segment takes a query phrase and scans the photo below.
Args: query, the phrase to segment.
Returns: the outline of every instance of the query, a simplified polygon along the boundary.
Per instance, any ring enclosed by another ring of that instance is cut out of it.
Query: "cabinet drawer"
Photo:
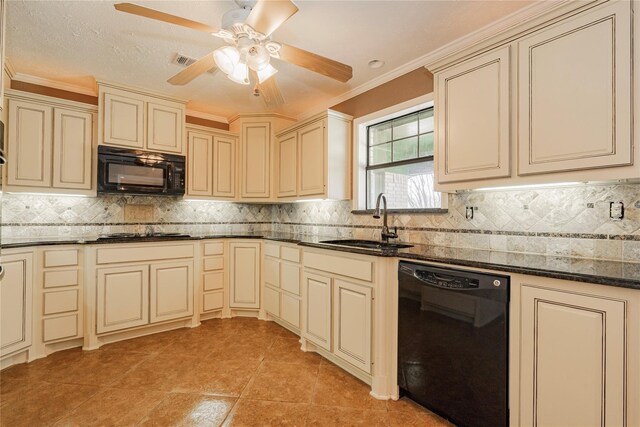
[[[219,289],[224,289],[224,272],[217,272],[215,273],[204,274],[204,290],[207,291]]]
[[[78,310],[78,292],[77,288],[72,290],[49,292],[44,293],[44,314],[46,315],[74,311]]]
[[[265,253],[265,255],[268,256],[278,258],[280,257],[280,246],[275,244],[268,244],[268,243],[264,245]]]
[[[204,246],[204,254],[205,256],[214,255],[220,255],[224,254],[224,243],[220,242],[215,242],[217,243],[205,243]]]
[[[50,288],[70,286],[74,286],[79,285],[79,270],[73,269],[74,270],[50,271],[44,271],[44,277],[43,284],[44,288]]]
[[[283,290],[293,293],[300,296],[300,267],[286,263],[282,263],[281,268],[281,278],[280,283]]]
[[[329,272],[366,281],[373,281],[373,263],[370,261],[361,260],[322,253],[306,252],[304,256],[304,266],[315,269]]]
[[[193,257],[194,248],[192,244],[184,245],[158,246],[157,247],[147,246],[141,246],[125,244],[114,247],[97,249],[97,263],[102,264],[132,262],[159,260],[163,260],[168,259],[173,260],[181,258],[189,258]]]
[[[43,341],[46,342],[58,340],[66,338],[73,338],[79,335],[78,324],[78,314],[72,314],[53,318],[44,319],[43,326]]]
[[[52,250],[44,252],[44,267],[74,266],[78,265],[78,250],[74,249],[69,250]]]
[[[289,295],[283,293],[281,297],[281,311],[280,315],[283,320],[294,326],[298,328],[300,327],[300,300],[296,298]]]
[[[218,270],[222,270],[224,267],[224,259],[223,257],[219,257],[217,258],[213,258],[205,259],[204,262],[204,270],[207,271]]]
[[[264,287],[264,306],[266,311],[271,314],[278,317],[280,316],[280,293],[276,290],[269,287]]]
[[[300,261],[300,249],[298,248],[286,247],[282,247],[281,250],[281,258],[285,260],[294,262],[299,263]]]
[[[265,282],[276,287],[280,287],[280,262],[273,259],[267,258],[264,265],[265,273]]]
[[[224,302],[224,292],[215,292],[213,293],[205,294],[203,297],[203,311],[207,311],[219,309],[223,308]]]

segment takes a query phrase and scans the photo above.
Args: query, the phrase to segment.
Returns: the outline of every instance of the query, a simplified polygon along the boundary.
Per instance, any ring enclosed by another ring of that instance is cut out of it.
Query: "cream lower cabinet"
[[[102,268],[97,270],[97,305],[96,309],[97,319],[97,334],[145,325],[149,323],[149,266],[145,264],[120,267]]]
[[[93,153],[95,107],[50,97],[9,90],[7,92],[8,102],[7,149],[8,163],[6,167],[5,186],[7,191],[30,191],[57,192],[87,195],[95,195],[94,175],[95,171]]]
[[[334,279],[333,306],[334,316],[333,320],[334,352],[337,356],[366,372],[370,372],[371,366],[372,309],[373,301],[372,296],[373,292],[371,287],[357,284],[338,279]]]
[[[202,299],[200,309],[201,314],[218,311],[224,308],[226,298],[225,297],[226,289],[228,289],[228,270],[225,266],[227,261],[225,254],[225,243],[222,241],[206,241],[201,243],[201,251],[203,255],[202,261],[201,286]]]
[[[301,249],[297,245],[271,242],[265,242],[264,247],[263,274],[263,307],[273,320],[277,321],[296,333],[300,332],[301,321],[300,317],[301,303]]]
[[[2,254],[2,265],[4,269],[4,275],[0,283],[0,356],[6,356],[28,348],[32,342],[32,303],[33,281],[33,255],[30,251],[23,253]]]
[[[564,282],[528,277],[515,282],[520,286],[519,297],[515,298],[517,307],[511,311],[519,314],[519,344],[520,352],[519,379],[519,417],[511,420],[522,426],[610,426],[637,425],[637,390],[639,379],[637,352],[639,332],[632,319],[637,319],[637,311],[631,318],[629,303],[622,294],[625,290],[615,289],[610,292],[603,288],[599,294],[589,294],[594,289],[582,290],[589,285],[576,283],[566,286]],[[627,418],[628,409],[636,412],[631,418]],[[519,377],[517,372],[511,372],[512,380]]]
[[[306,306],[303,337],[328,351],[332,351],[332,281],[331,277],[322,276],[317,274],[305,273],[304,282],[305,308]]]
[[[260,243],[254,242],[232,242],[229,244],[230,258],[230,308],[234,309],[260,309],[260,270],[261,266],[260,257]]]
[[[189,261],[184,262],[150,264],[150,322],[152,323],[185,317],[193,315],[193,262]]]

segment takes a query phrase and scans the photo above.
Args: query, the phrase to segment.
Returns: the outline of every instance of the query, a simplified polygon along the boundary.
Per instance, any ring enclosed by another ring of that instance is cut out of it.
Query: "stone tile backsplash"
[[[566,256],[640,262],[640,184],[614,184],[514,190],[464,192],[449,194],[449,212],[436,214],[389,214],[390,225],[398,227],[401,240],[435,245]],[[157,231],[197,234],[263,232],[272,231],[333,236],[378,239],[382,222],[369,215],[352,214],[350,201],[307,202],[273,205],[253,205],[237,203],[192,201],[172,198],[137,196],[105,196],[97,198],[10,194],[4,193],[2,201],[2,237],[16,237],[65,235],[83,236],[117,232],[143,232],[150,227]],[[609,203],[623,201],[625,208],[625,218],[618,221],[609,218]],[[125,206],[131,211],[131,205],[145,206],[145,216],[125,216]],[[465,219],[465,208],[474,206],[474,219]]]

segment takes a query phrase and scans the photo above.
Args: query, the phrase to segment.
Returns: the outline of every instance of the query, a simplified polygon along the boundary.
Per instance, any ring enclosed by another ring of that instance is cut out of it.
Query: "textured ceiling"
[[[112,81],[165,93],[191,100],[188,108],[226,117],[239,113],[265,111],[262,99],[252,96],[250,87],[233,83],[220,72],[203,75],[184,87],[172,86],[165,81],[183,68],[170,63],[177,52],[198,58],[223,45],[223,40],[196,31],[117,12],[110,1],[9,1],[7,7],[7,56],[17,72],[43,77],[93,88],[94,78]],[[272,36],[274,40],[284,42],[350,65],[354,68],[354,78],[345,84],[274,59],[278,82],[287,104],[274,111],[291,116],[307,113],[316,106],[367,82],[441,46],[531,3],[527,1],[298,1],[299,12],[281,26]],[[235,7],[233,1],[137,1],[142,5],[219,27],[223,13]],[[381,59],[387,63],[382,69],[372,70],[366,64],[372,59]]]

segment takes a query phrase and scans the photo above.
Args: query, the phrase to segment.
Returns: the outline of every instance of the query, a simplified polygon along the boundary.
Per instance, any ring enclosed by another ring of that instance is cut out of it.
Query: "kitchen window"
[[[441,193],[434,191],[434,123],[433,106],[421,110],[375,123],[369,123],[366,129],[366,209],[374,209],[378,193],[384,193],[387,199],[389,209],[438,209],[442,207]]]

